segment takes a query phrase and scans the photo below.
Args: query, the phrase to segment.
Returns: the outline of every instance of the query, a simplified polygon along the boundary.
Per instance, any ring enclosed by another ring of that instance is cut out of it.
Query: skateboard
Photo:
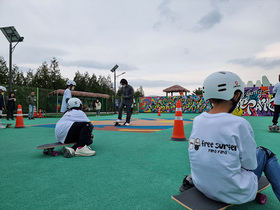
[[[185,191],[179,195],[172,196],[173,201],[174,200],[186,208],[192,210],[192,209],[197,210],[223,210],[234,204],[229,204],[213,200],[207,197],[196,188],[194,187],[190,189]],[[267,179],[263,176],[259,179],[258,186],[258,192],[256,196],[255,201],[259,203],[264,205],[266,203],[267,199],[266,195],[259,193],[263,190],[269,187],[271,185],[270,184]]]
[[[7,127],[5,128],[11,128],[12,123],[3,123],[2,125]]]
[[[68,145],[72,145],[76,143],[69,143],[63,144],[59,142],[55,142],[57,143],[46,144],[38,146],[36,149],[43,149],[43,154],[46,155],[58,156],[59,152],[58,151],[54,151],[54,148]]]
[[[280,126],[276,125],[277,126],[269,125],[268,129],[270,133],[271,132],[280,132]]]
[[[124,126],[125,122],[124,120],[120,122],[115,121],[114,124],[116,126]]]

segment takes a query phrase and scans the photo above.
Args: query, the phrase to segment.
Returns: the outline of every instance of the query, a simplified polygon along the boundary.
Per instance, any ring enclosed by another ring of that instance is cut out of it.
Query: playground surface
[[[185,175],[190,174],[190,166],[188,158],[188,141],[170,141],[173,131],[173,121],[175,114],[168,114],[162,113],[160,117],[153,113],[149,114],[138,114],[132,116],[131,127],[115,127],[113,123],[118,115],[95,117],[89,117],[95,126],[94,135],[94,141],[91,147],[96,151],[96,155],[92,157],[79,157],[65,158],[60,154],[56,157],[43,155],[41,150],[35,149],[39,145],[56,142],[54,131],[55,124],[60,118],[46,118],[31,120],[24,118],[25,128],[14,129],[15,121],[12,128],[0,129],[1,152],[0,157],[0,188],[1,192],[0,205],[0,210],[21,209],[122,209],[186,209],[171,199],[171,195],[176,195],[180,193],[178,189]],[[280,158],[280,133],[268,132],[268,127],[271,123],[272,117],[243,117],[250,122],[253,128],[257,145],[269,148]],[[272,188],[270,187],[262,192],[268,196],[268,202],[263,206],[255,202],[251,202],[241,206],[235,205],[227,209],[279,209],[279,202],[273,193]],[[192,126],[192,119],[198,114],[183,114],[185,133],[188,139]],[[11,122],[2,118],[3,123]],[[56,150],[61,151],[62,147]]]

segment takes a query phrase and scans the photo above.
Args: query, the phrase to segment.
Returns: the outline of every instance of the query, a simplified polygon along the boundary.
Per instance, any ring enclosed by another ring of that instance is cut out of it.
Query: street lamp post
[[[0,29],[3,33],[9,42],[10,43],[9,48],[9,92],[13,91],[12,90],[12,57],[12,53],[18,43],[23,41],[24,37],[21,37],[18,33],[14,26],[10,26],[8,27],[4,27],[0,28]],[[13,42],[17,42],[16,43],[13,47],[12,44]]]
[[[116,94],[116,70],[119,66],[116,64],[111,70],[112,73],[113,71],[114,75],[114,93],[113,106],[114,114],[116,114],[116,108],[115,104]]]

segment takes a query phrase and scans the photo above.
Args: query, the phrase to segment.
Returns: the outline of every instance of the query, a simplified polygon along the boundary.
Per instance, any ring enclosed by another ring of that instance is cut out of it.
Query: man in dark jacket
[[[125,126],[129,126],[130,125],[131,113],[131,107],[133,103],[134,90],[132,86],[128,85],[128,83],[126,79],[122,79],[120,82],[121,86],[122,86],[121,90],[121,94],[122,98],[121,103],[119,109],[118,118],[117,122],[121,122],[122,118],[122,112],[124,108],[125,105],[126,107],[126,112],[127,114],[126,119]]]

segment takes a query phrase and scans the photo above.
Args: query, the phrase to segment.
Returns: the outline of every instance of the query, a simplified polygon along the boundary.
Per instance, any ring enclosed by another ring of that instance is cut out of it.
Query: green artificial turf
[[[168,129],[157,132],[149,133],[120,132],[95,130],[92,148],[96,151],[96,155],[92,157],[82,157],[64,158],[61,154],[56,157],[43,155],[41,150],[35,148],[40,145],[55,142],[54,128],[48,127],[31,127],[27,125],[56,123],[59,119],[53,118],[30,120],[24,119],[25,128],[18,128],[0,129],[0,141],[1,145],[0,160],[0,193],[0,210],[21,209],[144,209],[185,209],[170,198],[174,195],[179,194],[179,188],[185,175],[190,173],[190,167],[188,157],[188,142],[169,141],[174,129]],[[280,157],[280,133],[270,133],[267,128],[271,121],[272,117],[245,117],[251,124],[254,130],[257,144],[271,149],[276,155]],[[270,187],[263,191],[268,197],[267,205],[262,206],[254,201],[240,206],[236,205],[228,209],[279,209],[279,202]],[[133,115],[133,118],[171,118],[175,115],[162,113],[162,117],[155,114],[143,114]],[[117,118],[117,114],[113,116],[88,117],[92,120],[109,119]],[[186,138],[190,133],[192,124],[186,124],[185,129]],[[184,119],[193,118],[197,114],[183,114]],[[2,118],[3,123],[8,122]],[[56,150],[61,151],[62,147]]]

